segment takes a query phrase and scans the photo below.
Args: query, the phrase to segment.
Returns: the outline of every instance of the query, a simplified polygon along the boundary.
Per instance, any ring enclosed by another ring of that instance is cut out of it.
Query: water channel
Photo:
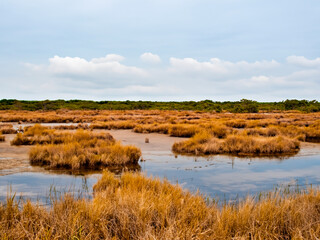
[[[174,184],[179,183],[183,188],[193,192],[199,191],[206,196],[229,200],[244,197],[249,194],[254,195],[261,192],[290,187],[297,187],[304,188],[311,185],[317,187],[320,183],[320,144],[303,143],[300,151],[297,155],[289,157],[258,158],[252,157],[248,158],[220,155],[205,157],[200,157],[176,155],[171,152],[171,147],[174,142],[185,140],[181,138],[174,138],[161,134],[143,134],[135,133],[130,130],[111,130],[110,133],[124,144],[132,144],[141,148],[144,160],[140,162],[136,170],[150,176],[165,178]],[[8,140],[4,143],[0,143],[0,200],[4,201],[8,195],[15,194],[17,198],[21,196],[47,204],[50,196],[70,192],[77,196],[84,196],[91,197],[92,187],[101,175],[101,172],[80,172],[73,174],[68,171],[60,171],[44,170],[43,168],[30,166],[28,162],[28,147],[10,147],[9,142],[15,135],[7,135]],[[110,169],[119,173],[122,169]],[[145,143],[146,136],[151,142]]]

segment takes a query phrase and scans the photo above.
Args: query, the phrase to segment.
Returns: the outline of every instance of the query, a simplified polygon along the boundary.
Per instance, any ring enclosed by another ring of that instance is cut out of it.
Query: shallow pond
[[[111,133],[115,138],[120,140],[125,144],[134,144],[142,149],[144,162],[140,162],[140,171],[145,172],[145,174],[167,179],[173,183],[178,183],[184,188],[194,192],[198,190],[203,194],[221,199],[232,199],[258,193],[262,191],[268,191],[277,188],[297,187],[297,185],[302,188],[311,184],[315,186],[320,185],[320,144],[302,144],[302,149],[296,156],[285,158],[241,158],[222,155],[208,157],[176,156],[170,151],[173,142],[184,140],[180,138],[171,138],[165,135],[157,134],[140,134],[134,133],[129,130],[112,130]],[[81,194],[89,197],[92,191],[92,187],[99,177],[101,173],[88,173],[81,175],[72,175],[64,171],[47,171],[40,168],[29,167],[28,171],[19,172],[0,176],[0,199],[4,200],[10,190],[18,196],[22,195],[26,197],[46,203],[49,194],[57,194],[65,192],[71,192],[77,195]],[[150,139],[150,143],[145,143],[146,136]],[[0,152],[0,159],[5,160]]]

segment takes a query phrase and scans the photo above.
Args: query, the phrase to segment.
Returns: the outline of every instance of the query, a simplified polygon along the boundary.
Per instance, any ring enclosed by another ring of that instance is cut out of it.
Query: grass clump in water
[[[134,146],[123,146],[118,142],[108,133],[96,133],[89,131],[80,129],[75,132],[56,131],[36,124],[35,126],[29,128],[22,134],[17,134],[17,136],[12,142],[12,144],[19,145],[25,145],[38,144],[31,149],[29,153],[30,162],[34,165],[44,165],[50,168],[66,168],[75,170],[82,169],[99,169],[106,166],[111,166],[133,164],[137,164],[141,156],[141,150]]]
[[[271,137],[251,136],[253,135],[240,134],[236,135],[234,134],[226,136],[224,139],[219,139],[215,137],[207,131],[204,131],[197,134],[193,137],[185,141],[176,143],[172,146],[172,150],[177,153],[196,154],[196,155],[207,154],[224,154],[247,155],[259,155],[290,154],[298,152],[300,147],[300,144],[298,140],[289,138],[282,136]]]
[[[12,198],[8,198],[6,204],[0,204],[0,236],[6,239],[222,239],[317,239],[320,235],[319,213],[320,191],[311,189],[293,194],[285,194],[273,193],[264,195],[257,199],[250,197],[237,203],[229,203],[219,206],[214,202],[208,202],[202,196],[185,191],[177,185],[172,185],[166,180],[149,178],[137,173],[123,173],[120,178],[116,177],[112,173],[105,171],[102,177],[94,187],[94,196],[92,200],[84,199],[76,199],[71,196],[66,195],[62,199],[54,201],[52,207],[48,209],[29,202],[20,205]]]
[[[13,125],[11,124],[0,124],[0,133],[5,134],[13,134],[17,133],[17,130],[13,129]]]
[[[109,166],[133,164],[137,164],[141,155],[141,150],[134,146],[123,146],[118,142],[114,142],[102,140],[95,140],[71,142],[60,144],[50,144],[42,146],[38,145],[32,148],[29,154],[30,162],[35,165],[46,165],[50,168],[70,168],[74,170],[83,169],[99,169],[102,167]]]

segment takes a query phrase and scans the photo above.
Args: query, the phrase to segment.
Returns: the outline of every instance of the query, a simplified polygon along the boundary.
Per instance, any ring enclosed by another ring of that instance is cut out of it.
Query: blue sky
[[[125,100],[199,100],[204,99],[221,100],[236,100],[247,98],[262,101],[275,101],[291,98],[320,100],[320,4],[318,0],[295,1],[222,0],[175,0],[101,1],[67,0],[1,0],[0,5],[0,98],[35,99],[83,99],[104,100],[108,99]]]

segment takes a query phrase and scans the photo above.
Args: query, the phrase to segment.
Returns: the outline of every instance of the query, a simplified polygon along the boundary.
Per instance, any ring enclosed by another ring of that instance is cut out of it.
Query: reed
[[[32,127],[27,128],[23,134],[19,133],[11,143],[14,145],[37,145],[32,148],[29,153],[30,164],[44,166],[48,168],[69,168],[74,170],[83,169],[99,169],[108,166],[133,164],[137,164],[141,156],[141,150],[133,146],[123,146],[118,142],[108,133],[95,133],[91,131],[80,129],[74,132],[59,131],[36,124]]]
[[[13,125],[11,124],[0,124],[0,133],[5,134],[13,134],[17,133],[17,130],[13,129]]]
[[[119,143],[107,142],[103,140],[99,140],[95,141],[89,141],[71,142],[60,144],[37,145],[30,150],[29,157],[31,164],[36,165],[46,166],[53,169],[58,168],[65,168],[74,170],[83,169],[100,169],[107,166],[118,166],[130,164],[137,164],[141,156],[141,151],[137,147],[131,146],[123,146]]]
[[[170,136],[179,137],[191,137],[195,135],[196,133],[200,131],[199,127],[193,124],[178,124],[176,125],[171,125],[168,132]]]
[[[213,200],[209,202],[200,195],[191,193],[182,189],[177,185],[172,185],[168,181],[155,178],[149,178],[137,173],[125,173],[119,178],[106,171],[94,187],[94,196],[93,200],[77,199],[69,195],[54,201],[52,207],[46,208],[40,206],[29,201],[19,204],[14,197],[8,197],[6,203],[0,204],[0,235],[2,239],[222,239],[317,239],[320,235],[319,211],[320,191],[313,189],[293,194],[268,193],[258,198],[249,197],[237,203],[226,203],[219,207]]]
[[[93,123],[90,127],[93,129],[109,129],[107,130],[114,129],[132,129],[138,124],[133,121],[126,120],[128,121],[117,121],[99,122]]]
[[[222,142],[212,138],[213,143],[204,150],[203,146],[195,151],[196,146],[188,150],[177,150],[177,152],[201,153],[206,151],[208,154],[212,151],[208,149],[218,149],[222,148],[222,150],[214,150],[213,152],[238,154],[236,149],[230,150],[220,146],[225,139],[237,135],[247,135],[248,143],[253,142],[256,150],[252,149],[244,154],[258,153],[270,155],[289,151],[283,147],[274,151],[268,152],[264,146],[264,141],[273,146],[275,142],[286,142],[291,146],[296,144],[295,140],[310,142],[320,142],[320,113],[308,113],[290,112],[268,113],[242,114],[219,113],[192,111],[167,111],[151,110],[145,111],[141,110],[113,111],[61,111],[39,112],[17,111],[5,111],[0,115],[0,119],[7,120],[17,119],[19,117],[28,122],[32,117],[32,121],[55,122],[76,122],[81,123],[77,126],[63,127],[59,127],[59,129],[74,129],[78,128],[103,129],[133,129],[134,132],[143,133],[154,133],[152,132],[167,134],[174,137],[191,137],[203,131],[207,131],[215,138],[224,139]],[[39,126],[38,129],[26,130],[29,134],[18,135],[12,142],[12,144],[44,144],[61,143],[64,133],[52,132],[53,129],[41,129]],[[43,133],[33,136],[31,131],[43,131]],[[238,139],[237,142],[245,142],[245,139]],[[90,127],[85,123],[91,122]],[[284,140],[275,140],[279,137]],[[292,153],[296,152],[293,146]],[[178,147],[174,145],[174,150]]]
[[[29,145],[42,144],[40,145],[49,144],[58,144],[70,142],[75,142],[84,140],[99,139],[114,141],[113,137],[108,133],[95,133],[88,131],[86,131],[81,128],[75,132],[59,131],[45,127],[39,124],[35,124],[34,126],[25,128],[25,133],[18,133],[14,139],[11,142],[12,145]]]
[[[90,129],[90,128],[88,124],[80,123],[76,125],[64,125],[54,126],[53,129],[62,130],[71,130],[82,129],[86,129],[86,130]]]
[[[242,134],[236,135],[229,135],[224,139],[219,139],[211,135],[209,132],[204,131],[185,141],[176,143],[172,146],[172,150],[177,153],[182,153],[199,155],[206,154],[222,154],[245,155],[263,155],[286,154],[290,154],[298,152],[300,147],[300,144],[298,140],[285,137],[281,136],[273,137],[260,137]]]
[[[133,131],[139,133],[157,133],[168,134],[171,124],[159,124],[155,123],[153,124],[139,124],[134,127]]]
[[[133,131],[139,133],[159,133],[168,134],[173,137],[190,137],[197,133],[199,130],[200,132],[200,127],[194,124],[173,124],[169,123],[165,124],[159,124],[156,123],[152,124],[142,124],[136,125]]]

